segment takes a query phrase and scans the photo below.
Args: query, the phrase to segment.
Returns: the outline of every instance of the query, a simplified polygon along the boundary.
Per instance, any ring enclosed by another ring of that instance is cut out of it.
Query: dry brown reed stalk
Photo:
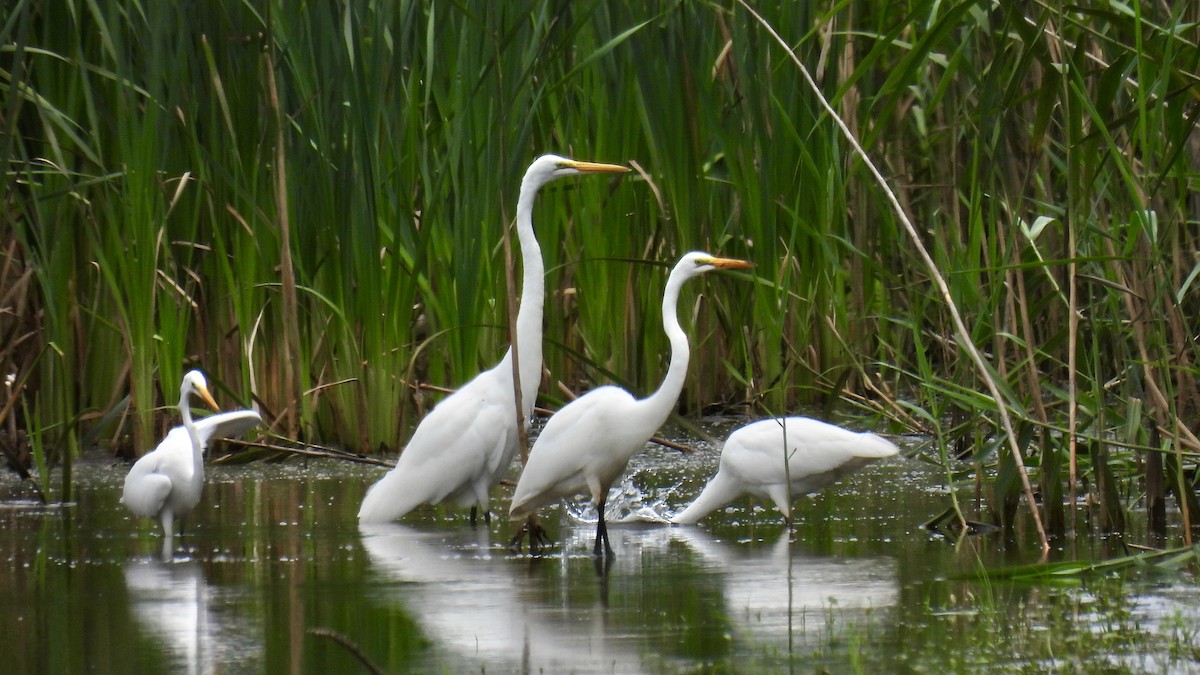
[[[737,0],[786,52],[825,111],[836,124],[854,151],[861,159],[886,196],[911,240],[945,304],[954,324],[958,344],[971,360],[995,403],[1010,451],[1012,452],[1041,545],[1043,558],[1049,554],[1050,546],[1024,462],[1024,458],[1004,399],[982,356],[972,341],[951,294],[947,282],[923,244],[918,232],[887,181],[833,107],[788,43],[744,0]],[[966,520],[961,513],[957,513],[961,524],[965,525]]]
[[[263,57],[269,107],[274,117],[275,145],[275,164],[273,168],[276,209],[276,223],[279,230],[280,270],[283,334],[282,381],[284,406],[280,413],[287,435],[294,438],[299,434],[299,407],[302,398],[298,395],[298,381],[295,371],[295,360],[300,354],[299,329],[295,272],[291,252],[291,234],[287,190],[285,130],[285,120],[280,106],[275,74],[275,63],[272,49],[266,49]]]

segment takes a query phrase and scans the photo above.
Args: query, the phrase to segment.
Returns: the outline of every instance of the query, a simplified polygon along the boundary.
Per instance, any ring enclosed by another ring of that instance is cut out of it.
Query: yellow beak
[[[199,386],[195,388],[202,400],[216,412],[220,412],[220,409],[208,389],[203,386]]]
[[[714,257],[697,260],[700,263],[710,265],[719,269],[745,269],[755,267],[754,263],[748,261],[737,259],[718,258]]]
[[[566,164],[577,171],[588,173],[616,173],[631,172],[630,168],[624,166],[571,160]]]

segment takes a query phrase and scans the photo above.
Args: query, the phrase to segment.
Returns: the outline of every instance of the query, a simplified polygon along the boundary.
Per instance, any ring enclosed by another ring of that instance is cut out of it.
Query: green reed
[[[552,379],[576,390],[615,380],[643,393],[655,387],[666,361],[658,306],[665,269],[689,249],[755,260],[755,284],[712,279],[686,291],[680,304],[696,355],[680,409],[690,415],[721,405],[752,411],[853,406],[888,416],[894,427],[935,434],[950,476],[955,455],[1008,475],[996,405],[1009,410],[1053,530],[1073,527],[1070,491],[1085,489],[1081,474],[1166,460],[1156,494],[1186,494],[1196,443],[1186,422],[1200,406],[1195,378],[1196,242],[1189,232],[1196,171],[1189,144],[1199,49],[1189,30],[1197,11],[1110,3],[1078,8],[931,2],[771,3],[755,8],[794,48],[842,119],[883,172],[922,237],[1003,394],[992,402],[953,334],[947,309],[881,192],[775,42],[737,4],[605,1],[515,7],[506,3],[352,3],[299,10],[274,3],[215,0],[188,6],[25,1],[16,3],[2,30],[6,238],[15,238],[36,274],[39,344],[48,346],[22,422],[63,458],[95,424],[118,422],[95,438],[143,450],[169,418],[171,383],[194,361],[242,396],[251,391],[271,417],[292,409],[298,436],[368,450],[401,448],[417,416],[438,398],[416,384],[457,385],[496,361],[509,341],[504,238],[524,166],[543,151],[608,162],[634,161],[645,175],[554,183],[540,196],[534,216],[547,267],[546,360]],[[1001,479],[990,487],[999,514],[1019,498],[1019,484]],[[1152,438],[1107,447],[1140,420],[1158,429]],[[131,420],[106,414],[132,392]]]

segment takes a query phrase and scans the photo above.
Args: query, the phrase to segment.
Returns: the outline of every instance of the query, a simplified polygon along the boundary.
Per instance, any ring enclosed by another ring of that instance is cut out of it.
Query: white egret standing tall
[[[136,462],[126,476],[121,501],[134,515],[159,518],[166,538],[163,551],[169,551],[175,519],[184,517],[199,503],[204,483],[204,451],[209,440],[237,436],[261,424],[261,416],[254,410],[241,410],[211,415],[197,422],[193,422],[190,406],[190,397],[195,394],[214,410],[219,410],[207,387],[204,375],[197,369],[185,374],[180,389],[179,409],[183,424],[173,428],[159,445]]]
[[[731,433],[723,445],[718,472],[686,509],[670,520],[677,524],[694,524],[709,513],[748,493],[774,502],[785,519],[791,520],[791,499],[821,489],[873,461],[897,454],[898,450],[893,443],[875,434],[855,432],[804,416],[762,420],[746,425]]]
[[[624,471],[630,458],[640,450],[666,420],[676,403],[686,377],[690,351],[687,337],[677,319],[677,302],[682,286],[687,280],[715,269],[739,269],[753,267],[752,263],[741,260],[718,258],[702,252],[692,252],[683,256],[673,269],[668,279],[662,303],[663,326],[671,344],[671,361],[665,377],[657,392],[643,399],[636,399],[628,392],[616,386],[606,386],[595,389],[565,406],[550,419],[535,442],[514,493],[509,515],[512,520],[523,519],[543,505],[584,492],[589,492],[599,514],[593,555],[614,555],[607,534],[604,511],[610,486]]]
[[[488,520],[489,492],[511,465],[518,443],[511,346],[498,365],[474,378],[455,393],[444,399],[420,422],[394,468],[368,490],[358,513],[360,523],[383,523],[400,518],[421,504],[435,504],[450,498],[463,506],[470,506],[474,521],[476,508],[482,508]],[[544,299],[544,267],[532,220],[533,201],[540,187],[557,178],[585,173],[628,172],[626,167],[577,161],[547,154],[535,160],[525,172],[517,205],[516,224],[523,264],[522,292],[516,322],[522,421],[530,418],[540,383],[542,367],[542,323]]]

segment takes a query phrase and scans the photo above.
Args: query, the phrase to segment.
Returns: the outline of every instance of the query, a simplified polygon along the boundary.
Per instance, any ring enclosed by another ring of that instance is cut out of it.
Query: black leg
[[[593,551],[593,556],[597,558],[601,557],[602,543],[607,535],[604,514],[604,506],[606,499],[602,499],[597,507],[598,511],[598,519],[594,546]]]
[[[535,518],[532,518],[530,525],[530,532],[531,540],[536,542],[539,549],[551,546],[553,543],[549,538],[546,531]]]
[[[539,554],[550,542],[544,530],[538,521],[535,515],[531,514],[526,524],[526,529],[529,536],[530,550],[531,554]]]
[[[610,558],[616,557],[614,553],[609,540],[605,518],[605,507],[607,499],[607,494],[597,506],[598,512],[598,520],[595,543],[593,553],[594,557],[599,557],[603,554]]]
[[[509,551],[520,552],[521,548],[521,544],[526,534],[526,527],[524,526],[519,527],[510,540],[508,544]]]
[[[528,535],[529,539],[529,547],[530,553],[536,555],[542,548],[551,544],[551,543],[544,529],[537,520],[535,514],[530,514],[525,524],[519,528],[508,544],[509,549],[515,551],[521,551],[521,541]]]
[[[472,505],[470,511],[470,524],[474,527],[477,523],[477,517],[479,509],[478,505]],[[483,516],[486,526],[491,524],[490,510],[483,510]]]
[[[609,569],[616,558],[599,556],[593,556],[592,560],[595,572],[600,584],[599,588],[602,607],[608,607],[608,590],[607,577]]]

